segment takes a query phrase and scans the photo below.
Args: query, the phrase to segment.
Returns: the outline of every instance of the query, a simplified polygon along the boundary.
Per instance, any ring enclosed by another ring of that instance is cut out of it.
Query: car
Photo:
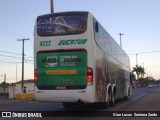
[[[154,86],[152,84],[148,84],[148,88],[152,88]]]

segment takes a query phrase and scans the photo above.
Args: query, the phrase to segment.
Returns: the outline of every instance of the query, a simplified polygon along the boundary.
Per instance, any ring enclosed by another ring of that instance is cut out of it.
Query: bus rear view
[[[40,16],[37,19],[35,27],[34,42],[34,54],[35,62],[34,66],[35,70],[34,69],[35,92],[35,99],[39,101],[62,102],[67,103],[81,101],[91,101],[91,97],[84,92],[91,88],[86,87],[92,85],[93,75],[93,71],[91,67],[88,67],[88,50],[87,52],[88,45],[87,30],[88,12],[69,12],[65,13],[58,13]]]
[[[128,55],[124,51],[116,42],[90,12],[67,12],[65,13],[57,13],[39,16],[36,21],[34,33],[34,67],[35,95],[35,99],[39,101],[62,102],[64,107],[68,108],[77,103],[98,103],[101,107],[113,106],[117,98],[128,98],[131,92],[130,77],[130,64]]]

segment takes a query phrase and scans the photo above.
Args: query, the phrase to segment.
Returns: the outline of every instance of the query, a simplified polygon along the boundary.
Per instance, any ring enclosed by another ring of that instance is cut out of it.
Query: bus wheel
[[[108,99],[107,101],[109,105],[110,107],[112,103],[112,91],[110,87],[108,93]]]
[[[109,106],[114,106],[116,98],[116,92],[114,90],[113,93],[111,91],[111,99],[109,103]]]
[[[128,90],[127,96],[124,97],[124,100],[128,100],[128,98],[130,95],[130,87]]]
[[[128,100],[128,96],[126,96],[125,95],[124,100]]]

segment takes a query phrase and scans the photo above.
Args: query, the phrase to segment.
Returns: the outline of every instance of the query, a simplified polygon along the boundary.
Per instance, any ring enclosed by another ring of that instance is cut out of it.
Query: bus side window
[[[95,22],[95,32],[99,33],[98,32],[99,30],[98,27],[98,22]]]

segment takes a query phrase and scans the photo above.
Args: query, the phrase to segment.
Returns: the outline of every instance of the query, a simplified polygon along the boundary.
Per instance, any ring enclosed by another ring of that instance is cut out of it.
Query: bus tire
[[[128,100],[128,96],[126,96],[125,95],[124,100]]]
[[[130,87],[128,90],[127,96],[124,97],[124,100],[128,100],[128,98],[130,95]]]
[[[112,106],[110,107],[114,106],[116,98],[116,90],[114,88],[113,93],[111,90],[111,99],[109,103],[109,106]]]
[[[108,98],[107,102],[109,103],[109,106],[112,106],[112,91],[110,86],[108,93]]]

